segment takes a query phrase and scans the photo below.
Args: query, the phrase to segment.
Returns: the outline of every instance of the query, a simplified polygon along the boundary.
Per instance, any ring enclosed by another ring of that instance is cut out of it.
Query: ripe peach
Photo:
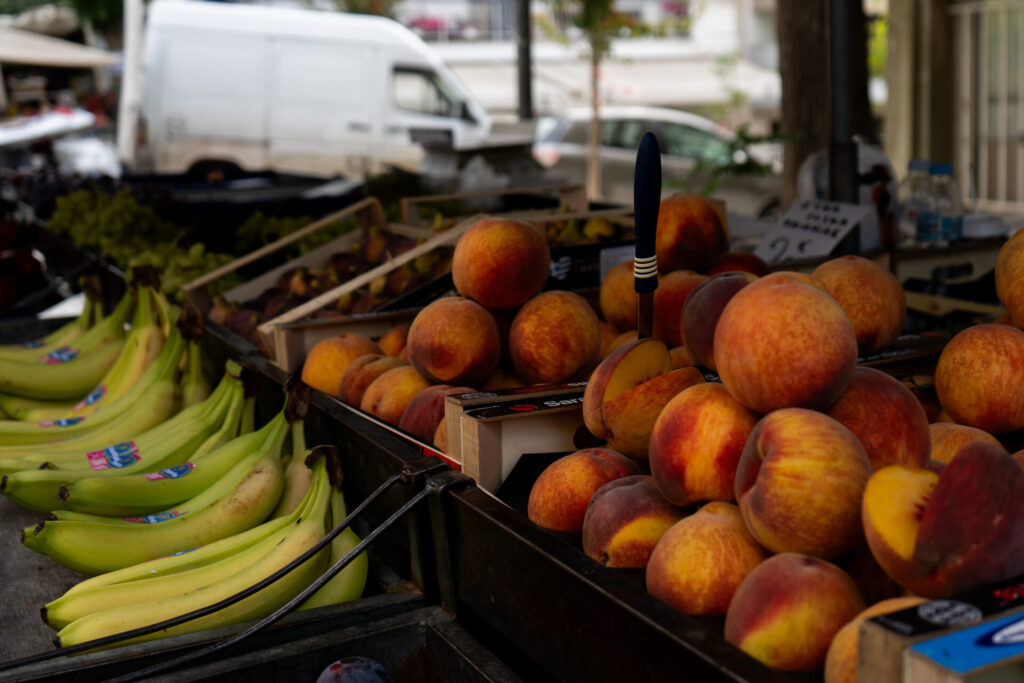
[[[581,531],[587,508],[594,493],[606,483],[625,476],[640,474],[637,465],[626,456],[613,450],[604,448],[589,448],[574,452],[557,460],[546,468],[535,481],[531,489],[528,501],[528,517],[534,523],[545,528],[562,531]]]
[[[955,335],[941,352],[935,371],[935,384],[938,397],[943,407],[957,423],[972,426],[993,433],[1010,432],[1024,427],[1024,392],[1009,389],[1024,384],[1024,331],[1007,325],[984,324],[967,328]]]
[[[729,238],[721,215],[713,203],[701,194],[677,193],[660,201],[656,235],[656,251],[659,270],[663,273],[682,269],[703,270],[718,262],[728,247]]]
[[[694,356],[685,345],[680,345],[669,349],[670,361],[672,369],[677,369],[685,367],[695,367],[701,364]]]
[[[823,560],[794,553],[784,553],[767,559],[750,572],[735,592],[727,613],[724,634],[726,640],[771,668],[789,671],[814,671],[823,666],[831,640],[841,628],[863,610],[865,605],[852,579],[836,566]]]
[[[827,410],[845,390],[857,364],[857,346],[853,329],[847,316],[830,295],[784,274],[774,273],[751,283],[736,293],[725,307],[716,327],[714,341],[715,365],[724,385],[739,402],[757,412],[766,413],[778,408],[799,407]]]
[[[683,511],[669,503],[661,496],[649,475],[632,475],[611,481],[600,488],[593,495],[587,508],[582,527],[582,544],[585,554],[601,564],[611,567],[646,567],[650,555],[664,533],[684,515]]]
[[[378,354],[367,354],[356,359],[350,363],[342,377],[338,398],[347,404],[358,407],[366,390],[375,379],[388,370],[408,364],[395,357]]]
[[[1024,232],[1018,230],[1000,249],[995,269],[995,284],[997,296],[1017,325],[1024,323]]]
[[[846,255],[821,263],[812,274],[822,281],[850,319],[856,335],[859,350],[863,353],[887,347],[896,341],[902,330],[906,316],[906,306],[905,295],[897,278],[889,271],[870,259],[854,255]]]
[[[736,590],[749,573],[768,556],[750,534],[737,507],[731,503],[711,502],[699,509],[696,513],[681,520],[666,531],[654,549],[646,568],[646,584],[648,593],[679,611],[688,614],[725,614]]]
[[[634,288],[633,261],[629,260],[620,263],[610,269],[601,282],[599,292],[599,300],[601,311],[606,321],[621,331],[637,329],[638,296]]]
[[[350,363],[359,357],[369,354],[380,354],[380,349],[374,342],[364,335],[353,333],[343,333],[343,334],[320,341],[311,348],[303,365],[301,376],[302,381],[311,387],[333,396],[338,396],[342,378]]]
[[[434,301],[419,312],[413,321],[409,330],[407,346],[410,362],[423,376],[436,383],[460,384],[476,386],[488,378],[497,368],[500,350],[498,328],[491,314],[478,303],[462,297],[446,297]]]
[[[924,598],[912,596],[890,598],[872,604],[841,628],[833,638],[826,656],[824,671],[824,683],[856,683],[860,626],[866,620],[872,617],[905,609],[925,602]]]
[[[599,321],[594,311],[582,296],[568,291],[552,290],[533,297],[520,310],[513,321],[509,336],[509,345],[513,364],[518,375],[530,383],[558,383],[589,371],[599,360],[601,335]]]
[[[769,270],[764,260],[752,253],[730,251],[725,253],[719,261],[706,272],[710,277],[725,272],[747,272],[759,277],[768,274]]]
[[[1024,469],[1000,447],[981,442],[973,442],[964,447],[938,474],[925,469],[894,465],[882,469],[872,476],[864,492],[862,508],[863,523],[868,544],[878,562],[892,578],[914,594],[934,598],[946,597],[1015,576],[1024,565]]]
[[[360,409],[392,425],[398,425],[407,406],[418,393],[431,384],[410,365],[402,365],[385,372],[378,377],[367,387],[360,404]]]
[[[609,322],[604,321],[600,321],[601,333],[601,358],[607,356],[614,347],[612,344],[620,334],[617,328]]]
[[[922,406],[906,386],[891,376],[870,367],[857,367],[843,395],[826,413],[851,430],[863,445],[874,470],[890,464],[905,464],[922,467],[928,461],[931,450],[928,423]]]
[[[454,285],[459,293],[489,308],[502,309],[519,307],[542,290],[547,280],[550,264],[550,254],[544,234],[531,223],[504,218],[486,218],[471,226],[459,239],[454,251],[451,269]]]
[[[630,342],[635,341],[639,338],[638,331],[634,329],[623,332],[618,335],[608,343],[606,351],[602,357],[606,357],[611,354],[611,352]]]
[[[851,431],[828,415],[804,409],[790,408],[773,411],[758,422],[746,443],[737,468],[735,494],[748,526],[756,539],[772,552],[796,552],[828,559],[840,557],[864,542],[860,516],[861,496],[873,469],[863,447]]]
[[[512,371],[504,368],[499,368],[478,388],[483,391],[490,391],[513,388],[518,388],[527,386],[525,381]]]
[[[712,277],[696,286],[687,298],[682,311],[682,334],[686,345],[699,364],[712,369],[715,368],[713,352],[714,334],[720,316],[726,305],[735,294],[757,278],[749,273],[734,271],[730,271]]]
[[[405,347],[410,326],[410,323],[402,323],[392,327],[382,335],[378,341],[378,346],[385,355],[397,357]]]
[[[591,434],[600,439],[605,439],[611,434],[604,421],[603,412],[605,404],[640,385],[671,370],[668,349],[660,340],[648,339],[630,341],[617,348],[598,364],[589,378],[585,389],[582,409],[584,422]]]
[[[687,388],[704,382],[703,375],[695,368],[689,367],[670,371],[646,381],[605,403],[602,408],[602,419],[607,432],[608,446],[632,457],[644,459],[648,457],[650,438],[655,422],[666,404],[675,396]]]
[[[691,292],[708,278],[704,275],[692,271],[676,270],[661,276],[658,288],[654,293],[653,314],[653,336],[666,342],[670,347],[684,344],[684,337],[682,317],[683,308]]]
[[[697,501],[714,500],[735,501],[734,484],[738,461],[749,437],[758,419],[757,415],[737,402],[720,383],[696,384],[679,393],[666,405],[657,418],[650,437],[649,461],[653,478],[662,494],[675,505],[687,505]]]
[[[1002,447],[998,439],[989,433],[977,428],[951,423],[938,422],[928,426],[928,431],[930,442],[930,459],[937,462],[946,463],[950,462],[960,449],[972,442],[983,442]]]
[[[447,453],[447,423],[446,419],[442,419],[439,424],[433,436],[432,443],[436,449],[443,453]]]
[[[448,385],[431,385],[415,395],[407,405],[398,423],[398,427],[426,443],[431,443],[439,425],[444,420],[445,412],[445,397],[450,394],[472,392],[472,388],[463,386],[459,387],[452,387]]]

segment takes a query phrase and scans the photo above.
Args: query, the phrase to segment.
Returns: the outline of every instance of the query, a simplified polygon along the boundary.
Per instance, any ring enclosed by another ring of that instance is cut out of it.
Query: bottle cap
[[[946,175],[952,176],[952,164],[933,164],[930,168],[931,174],[935,175],[948,176]]]
[[[908,164],[908,171],[920,171],[929,172],[931,167],[930,162],[926,159],[911,159]]]

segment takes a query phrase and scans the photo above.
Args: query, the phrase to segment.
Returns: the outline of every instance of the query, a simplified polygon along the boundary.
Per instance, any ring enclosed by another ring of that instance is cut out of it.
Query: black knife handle
[[[660,149],[656,137],[650,132],[646,132],[639,143],[636,159],[634,177],[634,213],[636,234],[634,268],[634,285],[637,292],[653,292],[657,287],[656,232],[662,185]]]

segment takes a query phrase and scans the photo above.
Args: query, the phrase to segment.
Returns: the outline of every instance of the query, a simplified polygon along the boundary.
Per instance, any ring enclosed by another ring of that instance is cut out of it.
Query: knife
[[[651,338],[653,330],[653,305],[654,293],[658,286],[658,273],[656,251],[656,232],[662,184],[660,151],[657,140],[651,132],[646,132],[639,143],[634,170],[634,207],[635,229],[634,288],[638,296],[638,338]]]

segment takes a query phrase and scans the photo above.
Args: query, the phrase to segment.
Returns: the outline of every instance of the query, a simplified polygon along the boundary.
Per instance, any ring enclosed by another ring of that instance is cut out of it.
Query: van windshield
[[[399,108],[425,114],[457,118],[460,114],[460,101],[447,84],[440,80],[435,72],[420,68],[396,66],[393,71],[392,80],[392,97],[395,104]]]

